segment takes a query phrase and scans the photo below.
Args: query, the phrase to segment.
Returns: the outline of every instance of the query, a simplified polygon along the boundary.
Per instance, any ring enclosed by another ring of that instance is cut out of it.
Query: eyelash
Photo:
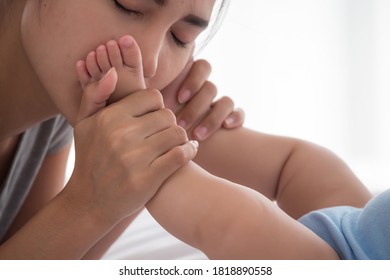
[[[179,39],[178,38],[175,34],[175,33],[171,31],[170,33],[171,33],[172,38],[176,45],[180,48],[186,48],[187,46],[187,44]]]
[[[143,13],[138,11],[130,10],[121,5],[117,0],[111,0],[114,4],[117,9],[121,12],[128,15],[133,16],[142,16],[143,14]],[[180,48],[186,48],[187,44],[179,39],[178,38],[175,34],[175,33],[171,31],[170,33],[175,44]]]
[[[129,15],[142,16],[143,14],[143,13],[138,11],[132,10],[130,10],[121,5],[117,0],[111,0],[119,11],[125,14]]]

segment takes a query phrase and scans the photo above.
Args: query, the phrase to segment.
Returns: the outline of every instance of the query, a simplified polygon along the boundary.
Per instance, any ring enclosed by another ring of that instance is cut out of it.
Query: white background
[[[247,112],[246,126],[267,133],[291,136],[306,139],[331,149],[344,159],[371,190],[375,192],[390,187],[390,94],[390,0],[232,0],[227,16],[216,36],[200,54],[199,57],[207,58],[213,66],[212,81],[218,86],[220,94],[232,97],[236,104]]]
[[[390,74],[390,1],[386,0],[232,0],[230,8],[221,28],[214,38],[198,56],[208,59],[214,68],[211,80],[219,87],[219,94],[232,97],[236,105],[246,110],[246,127],[268,133],[291,136],[311,141],[331,149],[344,159],[373,192],[377,192],[390,186],[390,112],[389,108]],[[72,168],[73,155],[69,163],[68,174]]]
[[[290,279],[309,280],[314,279],[331,279],[335,278],[360,280],[373,279],[386,279],[386,275],[389,275],[389,261],[287,261],[271,261],[267,260],[257,261],[243,261],[239,260],[223,261],[198,260],[194,261],[161,260],[101,261],[5,261],[0,262],[0,271],[11,280],[34,279],[50,280],[54,279],[59,280],[80,279],[109,280],[146,279],[150,280],[173,279],[181,280],[188,279],[213,279],[217,280],[226,279],[235,280],[245,279],[249,280],[256,279],[279,280]],[[233,271],[238,268],[248,268],[252,271],[257,269],[261,271],[261,266],[266,271],[270,266],[272,275],[256,275],[233,273],[228,274],[218,273],[220,268],[224,271]],[[145,275],[120,275],[120,270],[126,268],[134,270],[149,270],[149,276]],[[179,273],[171,276],[151,274],[151,270],[160,268],[174,272],[176,268]],[[188,272],[197,270],[197,274],[190,276],[184,276],[185,269]],[[199,273],[199,268],[204,273]],[[213,271],[217,271],[216,276]]]

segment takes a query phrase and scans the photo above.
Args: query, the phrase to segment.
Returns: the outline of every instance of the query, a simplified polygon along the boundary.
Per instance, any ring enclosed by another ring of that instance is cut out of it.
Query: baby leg
[[[113,66],[118,74],[118,81],[114,92],[109,101],[112,102],[119,100],[131,93],[138,90],[145,89],[145,84],[143,75],[142,58],[140,50],[135,40],[131,36],[127,35],[122,37],[117,41],[111,40],[105,45],[100,45],[95,51],[91,51],[87,56],[86,60],[78,62],[77,71],[78,76],[83,89],[89,84],[99,81]]]

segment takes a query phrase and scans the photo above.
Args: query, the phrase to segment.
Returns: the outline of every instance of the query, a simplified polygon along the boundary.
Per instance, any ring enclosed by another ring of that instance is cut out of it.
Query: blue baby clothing
[[[344,206],[327,208],[312,212],[305,215],[299,219],[301,223],[310,229],[328,243],[338,254],[341,259],[390,259],[390,189],[373,198],[363,209]]]

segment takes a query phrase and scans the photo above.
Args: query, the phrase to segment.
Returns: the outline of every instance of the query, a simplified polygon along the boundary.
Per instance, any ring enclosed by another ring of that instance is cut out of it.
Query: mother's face
[[[84,59],[88,52],[111,39],[117,39],[126,34],[132,35],[140,46],[142,54],[145,80],[147,87],[162,89],[179,74],[192,54],[195,39],[203,30],[205,24],[209,20],[215,0],[64,0],[60,1],[48,0],[28,0],[25,6],[21,28],[23,45],[31,64],[39,79],[57,107],[69,119],[73,119],[77,112],[81,95],[81,90],[75,74],[75,65],[77,60]]]

